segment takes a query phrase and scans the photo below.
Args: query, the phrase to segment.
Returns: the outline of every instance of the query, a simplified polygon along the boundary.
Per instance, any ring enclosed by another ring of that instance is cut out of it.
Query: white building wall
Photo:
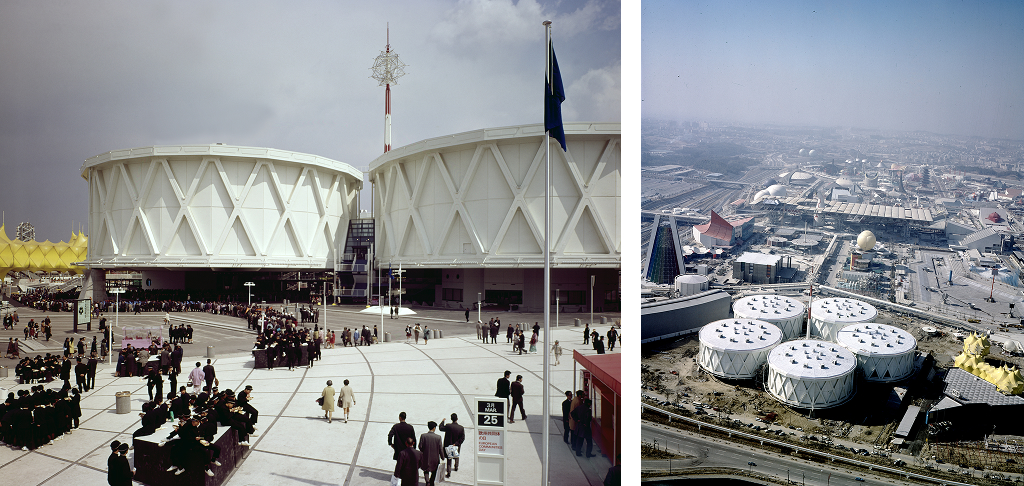
[[[374,184],[374,213],[378,218],[376,238],[379,260],[435,267],[454,265],[468,266],[543,267],[544,183],[545,135],[540,124],[475,131],[427,140],[393,150],[371,163],[370,176]],[[568,153],[554,143],[551,150],[552,194],[552,262],[559,266],[618,267],[620,259],[620,124],[566,124]]]
[[[349,165],[313,155],[262,148],[217,145],[161,146],[114,151],[94,157],[83,163],[82,176],[89,181],[90,217],[89,267],[195,267],[326,268],[332,266],[334,243],[343,243],[349,219],[357,215],[361,173]]]

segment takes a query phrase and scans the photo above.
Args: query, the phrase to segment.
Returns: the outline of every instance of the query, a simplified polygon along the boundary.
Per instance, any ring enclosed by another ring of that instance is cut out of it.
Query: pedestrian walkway
[[[403,335],[390,343],[366,347],[323,349],[323,359],[307,369],[253,369],[253,358],[247,354],[225,355],[214,360],[221,389],[241,390],[245,385],[253,385],[253,404],[260,412],[258,436],[253,438],[249,454],[226,484],[231,485],[387,485],[395,464],[386,437],[399,412],[405,411],[417,435],[426,431],[426,424],[457,414],[466,431],[461,468],[448,479],[454,484],[473,484],[476,438],[473,412],[475,396],[493,397],[496,381],[505,370],[524,375],[526,420],[509,424],[506,446],[509,455],[507,484],[540,484],[541,469],[543,354],[517,355],[500,335],[498,344],[483,344],[472,335],[431,339],[427,345],[406,343]],[[0,478],[19,478],[18,485],[106,484],[106,460],[111,440],[130,441],[132,432],[139,427],[141,406],[148,397],[142,378],[114,378],[110,366],[101,364],[96,380],[97,388],[83,395],[81,427],[62,440],[29,452],[0,447]],[[551,332],[565,350],[560,366],[551,366],[550,484],[562,485],[600,485],[611,462],[604,456],[588,459],[575,456],[562,441],[561,406],[564,391],[573,389],[572,349],[594,355],[592,347],[582,345],[582,328],[564,327]],[[328,425],[315,401],[328,380],[350,379],[357,400],[347,424],[339,419]],[[119,415],[114,411],[114,392],[132,391],[132,413]],[[14,385],[14,376],[0,380],[0,387],[14,391],[31,385]],[[185,369],[206,356],[186,356],[182,363]],[[167,425],[156,433],[166,436],[172,429]],[[60,387],[58,380],[47,387]],[[179,384],[187,380],[182,374]]]

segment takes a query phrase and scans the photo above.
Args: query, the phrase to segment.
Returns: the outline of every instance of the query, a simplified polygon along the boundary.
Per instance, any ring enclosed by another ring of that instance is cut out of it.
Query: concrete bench
[[[210,468],[214,476],[206,476],[204,465],[192,456],[186,464],[186,472],[180,475],[166,471],[171,465],[171,453],[174,439],[168,442],[164,448],[159,446],[160,441],[166,438],[173,429],[171,426],[172,422],[168,422],[163,429],[151,435],[134,438],[134,458],[136,470],[134,480],[152,486],[218,486],[222,484],[241,461],[248,448],[244,446],[239,446],[237,431],[229,427],[218,425],[218,431],[213,442],[221,448],[221,454],[218,460],[223,465]]]

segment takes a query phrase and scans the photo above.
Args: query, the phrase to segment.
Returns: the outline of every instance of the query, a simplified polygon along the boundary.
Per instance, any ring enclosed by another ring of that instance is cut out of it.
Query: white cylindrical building
[[[873,323],[847,325],[839,331],[836,342],[855,354],[860,369],[866,381],[879,382],[895,382],[909,377],[913,370],[917,340],[907,331],[890,325]]]
[[[709,280],[706,276],[698,275],[680,275],[675,278],[675,290],[679,297],[683,297],[692,295],[709,290]]]
[[[779,327],[783,333],[784,340],[793,339],[801,336],[803,328],[806,307],[802,302],[790,297],[775,295],[757,295],[739,298],[733,305],[733,313],[737,318],[756,319],[772,323]]]
[[[877,315],[877,310],[872,305],[854,299],[844,298],[826,298],[813,301],[809,326],[812,335],[830,341],[835,341],[838,333],[841,329],[851,324],[866,323],[874,321]]]
[[[853,397],[855,390],[855,373],[857,361],[853,353],[838,344],[814,340],[794,340],[776,347],[768,354],[768,378],[765,384],[766,391],[778,400],[793,407],[808,409],[822,409],[834,407],[847,402]]]
[[[756,375],[757,371],[765,362],[770,351],[781,343],[783,337],[780,329],[772,323],[750,319],[725,319],[712,322],[702,327],[699,333],[699,344],[698,363],[702,368],[718,377],[729,379],[751,379]]]

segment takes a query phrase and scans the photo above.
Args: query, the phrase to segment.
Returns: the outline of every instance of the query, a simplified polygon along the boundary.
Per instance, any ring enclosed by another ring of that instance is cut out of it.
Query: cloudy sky
[[[684,1],[644,0],[641,11],[643,116],[669,119],[876,128],[1024,139],[1024,3],[1017,1],[859,1],[837,2],[805,1]]]
[[[384,49],[389,22],[391,46],[406,64],[406,74],[392,90],[393,147],[473,129],[543,122],[544,19],[554,21],[554,41],[567,93],[562,115],[566,121],[620,121],[620,4],[612,0],[463,0],[419,0],[402,2],[284,1],[152,1],[15,1],[0,2],[0,168],[3,173],[0,200],[10,238],[21,220],[34,223],[38,240],[66,241],[74,226],[87,220],[87,184],[78,174],[86,158],[116,149],[166,144],[214,143],[275,148],[310,153],[343,161],[363,170],[382,152],[384,89],[369,77],[374,58]]]

